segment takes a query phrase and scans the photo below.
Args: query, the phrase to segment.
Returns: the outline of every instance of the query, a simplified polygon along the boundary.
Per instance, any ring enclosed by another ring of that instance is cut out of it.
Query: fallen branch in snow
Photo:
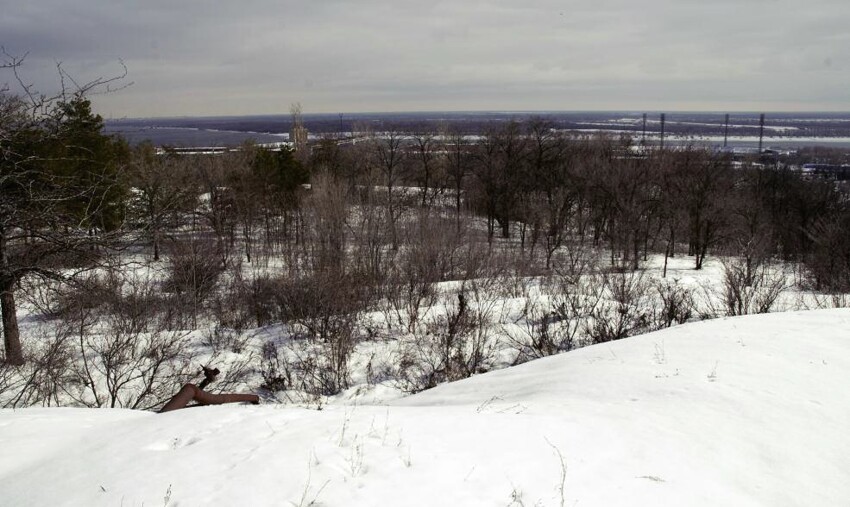
[[[196,401],[197,405],[214,405],[231,403],[246,402],[254,404],[259,404],[259,396],[251,394],[222,394],[218,395],[209,393],[202,389],[210,384],[220,372],[217,368],[213,369],[208,367],[203,367],[204,379],[199,386],[190,383],[183,386],[177,394],[167,403],[160,409],[160,413],[186,408],[191,401]]]

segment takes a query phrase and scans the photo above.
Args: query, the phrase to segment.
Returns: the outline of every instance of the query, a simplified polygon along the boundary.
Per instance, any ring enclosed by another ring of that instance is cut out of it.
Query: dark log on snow
[[[195,401],[197,405],[192,406],[207,405],[217,405],[221,404],[245,402],[255,404],[259,404],[259,396],[250,394],[211,394],[202,389],[215,380],[215,377],[220,373],[218,369],[203,367],[204,379],[199,386],[190,383],[183,386],[177,394],[158,411],[162,413],[187,407],[190,402]]]

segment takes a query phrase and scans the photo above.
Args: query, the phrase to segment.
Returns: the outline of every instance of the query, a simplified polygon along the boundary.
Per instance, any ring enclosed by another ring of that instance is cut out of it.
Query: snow
[[[164,414],[114,409],[35,408],[0,411],[0,504],[17,506],[266,505],[463,505],[526,506],[707,505],[849,505],[850,440],[846,432],[850,419],[850,309],[837,309],[762,315],[697,322],[654,333],[585,348],[482,375],[381,404],[363,404],[365,397],[315,410],[281,405],[201,407]]]

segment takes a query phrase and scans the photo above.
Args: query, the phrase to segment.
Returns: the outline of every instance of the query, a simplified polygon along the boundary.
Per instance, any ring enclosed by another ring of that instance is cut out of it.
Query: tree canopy
[[[3,93],[0,98],[0,208],[0,300],[2,307],[6,361],[15,364],[22,362],[15,312],[14,291],[21,278],[30,274],[51,278],[62,278],[61,268],[89,263],[98,250],[92,247],[104,238],[104,234],[119,229],[123,222],[127,188],[122,177],[122,170],[128,159],[129,150],[125,142],[103,134],[103,119],[92,112],[90,101],[82,94],[37,107],[14,95]]]

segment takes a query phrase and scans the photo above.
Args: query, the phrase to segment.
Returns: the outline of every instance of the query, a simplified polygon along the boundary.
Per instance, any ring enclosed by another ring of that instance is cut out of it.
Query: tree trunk
[[[24,364],[22,349],[19,332],[14,295],[15,279],[9,271],[7,244],[5,230],[0,227],[0,314],[2,314],[2,320],[4,339],[5,360],[7,364],[19,366]]]
[[[456,194],[455,198],[456,206],[456,224],[457,232],[460,232],[461,228],[461,194],[460,196],[461,189],[461,185],[458,180],[456,187]]]
[[[153,232],[153,243],[154,255],[153,260],[156,262],[160,260],[160,251],[159,232],[157,228]]]
[[[14,296],[14,280],[8,280],[3,282],[0,288],[0,310],[2,310],[2,319],[4,335],[5,358],[7,364],[19,366],[24,364],[24,361],[18,326],[15,301]]]

